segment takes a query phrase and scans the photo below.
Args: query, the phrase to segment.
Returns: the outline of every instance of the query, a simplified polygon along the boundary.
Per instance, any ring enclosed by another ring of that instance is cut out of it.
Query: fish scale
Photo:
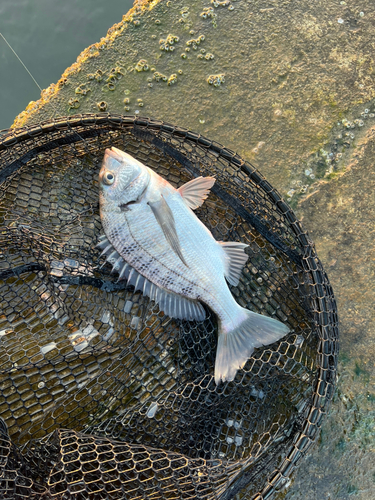
[[[177,256],[172,256],[168,245],[161,230],[155,222],[151,209],[139,204],[127,212],[119,214],[110,221],[103,222],[103,226],[108,237],[113,245],[130,265],[143,274],[152,282],[158,286],[164,286],[176,293],[195,299],[197,295],[190,292],[195,286],[194,272],[195,266],[193,260],[189,258],[190,266],[188,272],[184,274],[186,268]],[[151,238],[159,243],[153,246],[153,256],[147,249]],[[202,287],[199,294],[208,293]],[[186,258],[190,255],[186,252]]]

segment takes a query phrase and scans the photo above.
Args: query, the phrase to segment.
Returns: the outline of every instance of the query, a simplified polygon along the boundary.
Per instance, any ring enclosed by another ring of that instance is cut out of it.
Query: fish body
[[[160,309],[172,317],[190,320],[204,320],[205,312],[202,303],[206,304],[218,317],[218,345],[215,366],[215,381],[233,380],[237,370],[243,366],[255,348],[275,342],[289,331],[285,325],[274,319],[254,313],[240,306],[234,299],[226,282],[236,285],[248,257],[244,251],[247,245],[241,243],[216,241],[206,226],[197,218],[192,210],[202,204],[215,180],[209,177],[195,179],[177,189],[151,169],[129,155],[115,148],[106,151],[99,177],[100,195],[100,214],[105,235],[99,245],[122,279],[127,278],[129,283],[157,302]]]

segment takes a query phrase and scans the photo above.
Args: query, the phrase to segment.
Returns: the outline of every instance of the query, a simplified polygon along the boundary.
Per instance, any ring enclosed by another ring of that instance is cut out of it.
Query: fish
[[[214,372],[215,383],[233,381],[238,370],[242,368],[256,348],[276,342],[289,332],[288,326],[277,320],[254,312],[240,306],[233,297],[228,285],[238,285],[243,268],[249,258],[245,250],[248,245],[241,242],[229,242],[217,241],[209,230],[198,218],[193,211],[204,203],[215,181],[214,177],[197,177],[177,189],[161,176],[129,154],[117,148],[105,149],[104,159],[99,174],[99,202],[101,223],[104,231],[97,246],[112,266],[112,272],[118,273],[120,280],[127,279],[127,283],[157,303],[160,310],[170,317],[192,321],[203,321],[206,316],[205,304],[218,318],[218,338]]]

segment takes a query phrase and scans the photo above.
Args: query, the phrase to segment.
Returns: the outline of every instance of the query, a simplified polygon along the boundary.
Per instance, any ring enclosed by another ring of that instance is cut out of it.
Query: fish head
[[[150,181],[150,174],[148,168],[130,155],[114,147],[110,149],[106,149],[102,166],[99,175],[100,203],[102,206],[106,203],[119,207],[130,202],[134,202],[138,200],[144,192]]]

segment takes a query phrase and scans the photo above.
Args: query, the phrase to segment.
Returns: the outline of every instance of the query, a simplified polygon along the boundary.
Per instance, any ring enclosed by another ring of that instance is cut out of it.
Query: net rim
[[[287,479],[317,438],[322,424],[323,417],[327,412],[334,393],[337,375],[338,343],[337,310],[332,288],[320,261],[317,256],[314,245],[293,211],[260,172],[256,168],[233,151],[207,138],[199,133],[153,118],[107,113],[88,113],[59,117],[28,125],[21,128],[7,130],[0,137],[0,161],[2,162],[7,150],[30,139],[56,131],[69,129],[73,132],[79,127],[84,127],[89,130],[99,126],[130,131],[137,129],[157,133],[165,132],[174,137],[186,140],[213,152],[231,163],[249,177],[270,200],[292,229],[303,251],[301,263],[305,271],[310,273],[314,290],[316,310],[314,317],[319,337],[317,353],[317,368],[313,389],[314,396],[308,405],[300,430],[295,433],[292,443],[278,469],[268,475],[266,486],[251,500],[266,500],[289,483]],[[242,487],[234,485],[222,496],[222,500],[230,500]],[[76,142],[84,139],[76,133]],[[24,156],[30,153],[30,149],[25,151]]]

